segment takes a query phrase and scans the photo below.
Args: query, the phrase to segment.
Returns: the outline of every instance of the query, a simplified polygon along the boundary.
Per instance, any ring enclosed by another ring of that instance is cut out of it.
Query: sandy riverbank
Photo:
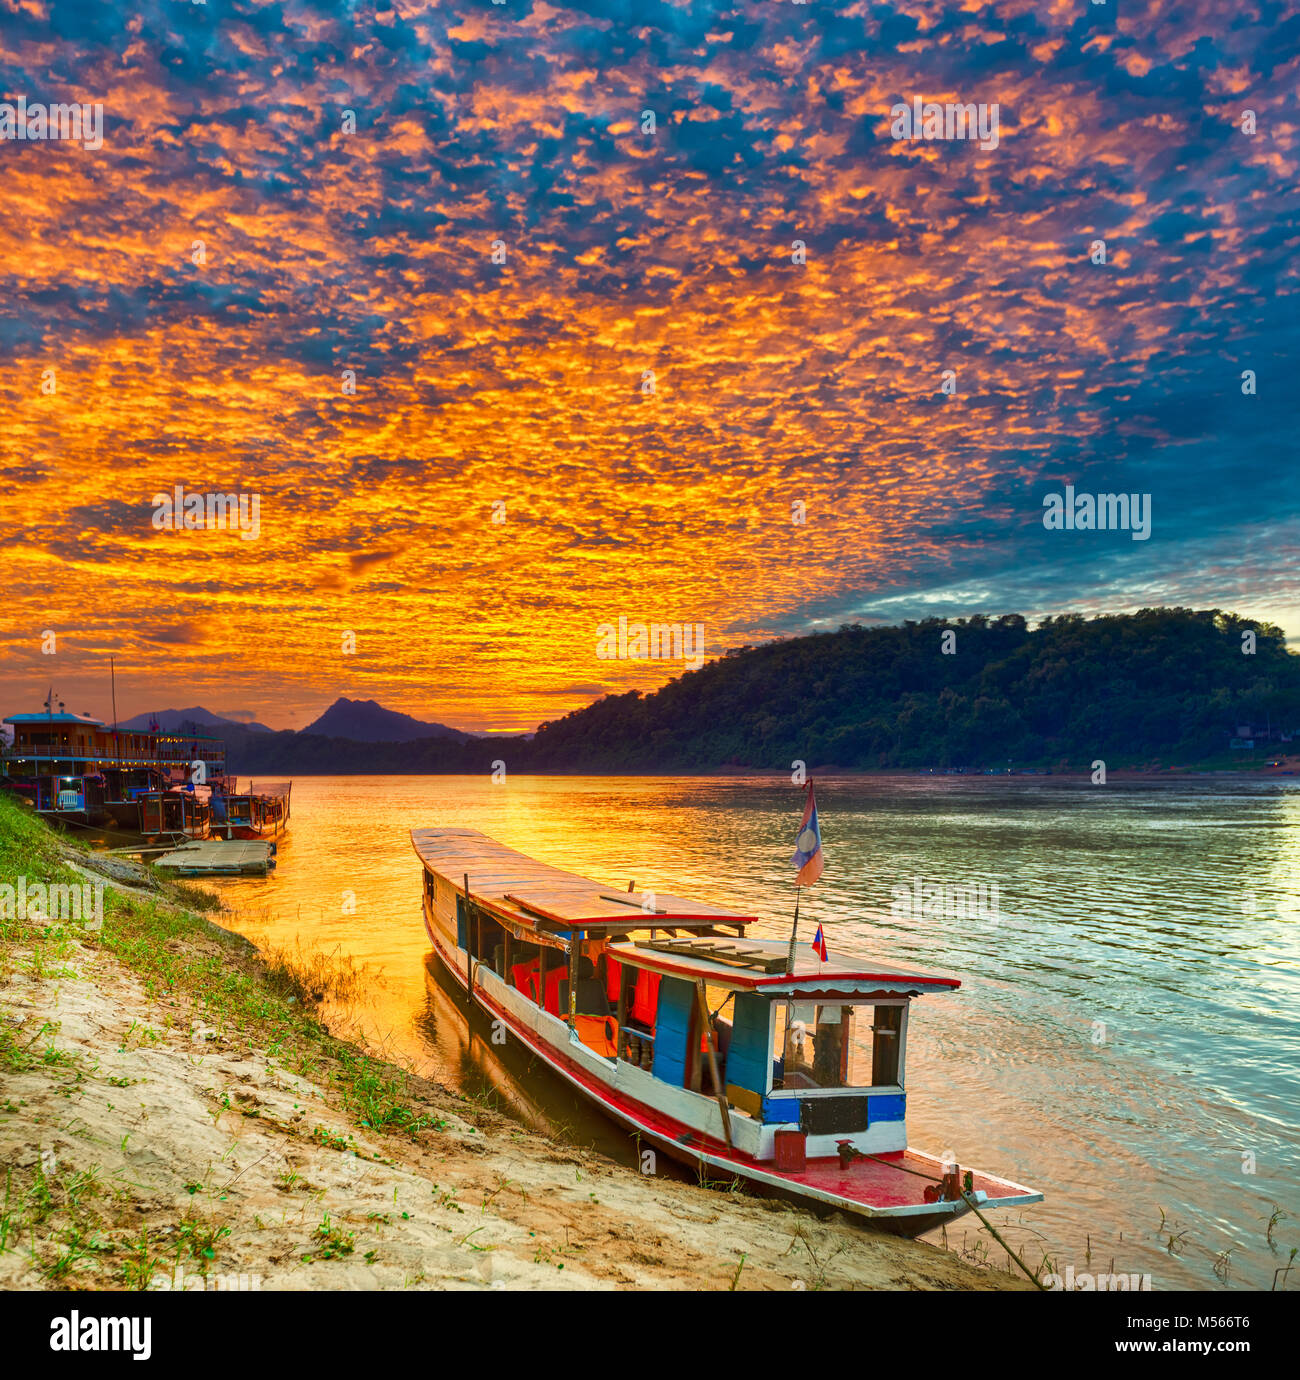
[[[121,869],[116,883],[94,871],[97,861],[63,842],[7,800],[0,800],[0,881],[105,881],[103,925],[0,918],[0,1288],[256,1287],[266,1289],[481,1288],[800,1289],[834,1288],[931,1289],[1032,1288],[1005,1273],[1005,1256],[988,1242],[999,1269],[984,1269],[941,1250],[738,1193],[641,1174],[522,1129],[504,1117],[332,1037],[312,1012],[312,997],[333,978],[266,959],[246,942],[193,912],[203,894]]]

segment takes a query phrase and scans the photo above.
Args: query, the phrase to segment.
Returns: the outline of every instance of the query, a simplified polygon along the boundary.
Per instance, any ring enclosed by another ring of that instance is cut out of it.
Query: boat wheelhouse
[[[911,1236],[977,1207],[1027,1204],[1042,1199],[1037,1191],[981,1171],[965,1171],[908,1146],[906,1128],[906,1046],[910,1003],[919,995],[955,991],[958,980],[836,957],[799,954],[789,972],[787,945],[746,937],[754,917],[660,892],[621,891],[533,860],[471,829],[413,829],[412,842],[424,866],[423,918],[437,957],[448,973],[532,1052],[636,1134],[678,1158],[863,1216]]]

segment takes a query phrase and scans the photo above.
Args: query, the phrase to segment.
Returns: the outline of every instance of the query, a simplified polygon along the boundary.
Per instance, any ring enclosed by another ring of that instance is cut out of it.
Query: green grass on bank
[[[183,996],[194,1006],[194,1014],[213,1034],[249,1051],[269,1056],[285,1069],[336,1091],[347,1114],[362,1128],[417,1134],[446,1124],[414,1090],[407,1073],[330,1034],[316,1015],[316,1004],[324,995],[356,984],[350,966],[317,958],[264,957],[246,940],[204,920],[195,910],[219,908],[219,899],[200,888],[159,877],[157,892],[127,895],[105,884],[102,930],[0,917],[0,980],[19,965],[36,976],[64,976],[71,941],[110,951],[142,978],[149,996],[165,1006]],[[87,851],[80,843],[64,838],[9,796],[0,794],[0,882],[82,884],[88,879],[68,865],[68,858]],[[14,1037],[0,993],[0,1025],[10,1036],[0,1035],[0,1059]]]
[[[73,882],[82,880],[63,860],[71,845],[61,842],[34,813],[20,806],[14,797],[6,792],[0,794],[0,882],[15,884],[18,876],[25,873],[30,880]],[[5,931],[0,930],[0,940],[6,937]]]
[[[134,1019],[121,1039],[122,1049],[156,1042],[167,1029],[198,1027],[205,1044],[212,1039],[227,1053],[246,1050],[318,1085],[357,1127],[424,1140],[448,1125],[414,1078],[331,1034],[316,1013],[325,995],[346,998],[361,978],[349,964],[311,956],[264,956],[250,942],[205,920],[198,910],[220,909],[220,899],[197,887],[149,872],[139,892],[120,892],[104,879],[102,926],[18,918],[16,905],[0,905],[0,1119],[17,1118],[18,1142],[29,1151],[0,1168],[0,1253],[21,1252],[46,1288],[104,1287],[112,1281],[127,1289],[145,1289],[177,1268],[206,1275],[231,1227],[198,1207],[193,1184],[179,1218],[155,1207],[151,1225],[140,1225],[137,1184],[97,1163],[78,1163],[50,1148],[58,1119],[34,1112],[15,1080],[21,1075],[42,1077],[42,1101],[65,1098],[74,1121],[76,1100],[96,1084],[107,1084],[110,1101],[136,1080],[103,1069],[99,1056],[64,1042],[58,1020],[35,1021],[5,998],[14,978],[58,982],[75,979],[87,950],[112,954],[140,978],[154,1007],[143,1022]],[[52,829],[8,794],[0,792],[0,883],[82,886],[89,879],[69,863],[93,864],[85,845]],[[349,1137],[329,1136],[326,1142],[342,1152],[361,1153]]]

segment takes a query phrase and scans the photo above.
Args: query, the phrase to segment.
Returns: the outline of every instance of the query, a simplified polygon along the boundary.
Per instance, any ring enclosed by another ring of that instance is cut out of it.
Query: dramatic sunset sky
[[[1300,641],[1300,466],[1297,462],[1300,17],[1294,4],[1111,0],[860,3],[478,0],[94,5],[0,0],[3,101],[104,103],[103,146],[3,141],[0,233],[0,509],[0,714],[36,709],[51,682],[74,710],[108,715],[108,656],[116,656],[120,714],[197,704],[298,728],[342,693],[467,728],[530,728],[612,690],[663,683],[680,666],[598,660],[597,627],[620,618],[704,624],[705,652],[857,620],[1215,605],[1274,622]],[[1042,498],[1065,485],[1152,495],[1152,535],[1044,531]],[[999,147],[890,139],[890,106],[916,98],[1000,105]],[[152,496],[175,487],[259,495],[260,536],[154,530]],[[956,397],[940,394],[942,370],[957,372]]]

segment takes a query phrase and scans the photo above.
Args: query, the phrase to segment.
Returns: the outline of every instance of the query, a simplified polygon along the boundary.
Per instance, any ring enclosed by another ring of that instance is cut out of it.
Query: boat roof
[[[595,881],[540,862],[472,829],[435,827],[411,830],[412,844],[426,867],[461,891],[467,873],[472,900],[519,927],[563,936],[576,929],[603,931],[610,936],[610,951],[622,962],[663,975],[703,980],[713,987],[755,991],[767,996],[858,997],[874,994],[910,996],[959,988],[959,979],[881,965],[849,955],[820,960],[805,944],[797,947],[794,972],[787,974],[788,943],[747,938],[743,930],[757,918],[661,892],[620,892]],[[737,930],[735,935],[719,932],[723,926]],[[642,908],[652,898],[654,910]]]
[[[788,943],[722,936],[688,936],[681,938],[657,938],[611,943],[609,951],[623,963],[664,975],[704,981],[711,987],[760,992],[763,996],[844,997],[878,994],[911,996],[958,989],[960,981],[955,978],[876,964],[852,955],[830,956],[824,962],[804,944],[797,947],[793,974],[786,972]]]
[[[5,718],[4,723],[16,725],[37,724],[75,724],[83,726],[106,727],[105,723],[88,715],[81,715],[64,711],[56,714],[44,713],[25,713],[13,715]]]
[[[411,830],[412,845],[426,867],[461,889],[467,874],[471,898],[532,928],[566,930],[591,927],[633,929],[732,926],[741,930],[756,918],[660,891],[626,891],[540,862],[473,829],[434,827]]]

